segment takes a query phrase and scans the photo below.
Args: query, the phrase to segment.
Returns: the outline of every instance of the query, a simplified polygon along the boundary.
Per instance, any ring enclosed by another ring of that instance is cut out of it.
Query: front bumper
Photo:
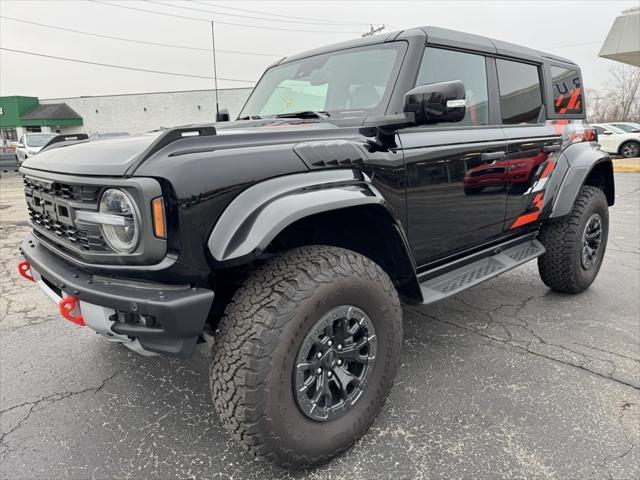
[[[56,301],[68,296],[78,298],[81,312],[86,319],[85,324],[111,341],[120,341],[141,353],[158,353],[175,356],[189,356],[202,332],[214,298],[214,292],[207,289],[136,282],[94,276],[65,262],[47,250],[34,235],[29,234],[22,244],[21,251],[31,267],[34,279],[50,298]],[[142,326],[144,322],[137,322],[136,319],[152,320],[153,327]],[[126,323],[123,319],[133,320]]]

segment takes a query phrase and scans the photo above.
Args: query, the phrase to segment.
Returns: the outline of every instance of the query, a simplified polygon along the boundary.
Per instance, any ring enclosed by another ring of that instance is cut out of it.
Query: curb
[[[613,159],[613,168],[615,173],[640,173],[640,158],[631,158],[627,159]]]

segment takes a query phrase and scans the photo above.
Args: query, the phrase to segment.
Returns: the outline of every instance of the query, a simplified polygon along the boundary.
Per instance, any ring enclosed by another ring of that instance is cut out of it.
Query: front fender
[[[347,169],[335,169],[293,174],[267,180],[250,187],[235,198],[224,211],[210,234],[207,245],[212,257],[218,262],[226,262],[238,263],[259,255],[282,230],[296,221],[314,214],[349,207],[367,205],[387,205],[381,194],[371,183],[367,175],[360,171]]]

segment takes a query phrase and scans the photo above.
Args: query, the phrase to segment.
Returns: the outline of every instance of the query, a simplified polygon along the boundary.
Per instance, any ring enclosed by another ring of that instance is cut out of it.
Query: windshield
[[[26,146],[33,147],[41,147],[58,134],[30,134],[25,136]]]
[[[632,123],[629,123],[625,124],[616,124],[613,126],[628,133],[633,133],[640,132],[640,125]]]
[[[239,116],[240,120],[255,117],[266,117],[299,112],[327,112],[331,118],[357,117],[384,113],[406,46],[404,41],[356,48],[322,54],[290,62],[269,69],[256,86]]]

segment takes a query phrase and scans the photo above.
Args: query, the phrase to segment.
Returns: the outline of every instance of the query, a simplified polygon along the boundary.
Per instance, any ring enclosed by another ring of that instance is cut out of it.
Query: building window
[[[503,124],[510,124],[537,123],[542,104],[542,98],[539,73],[537,66],[519,62],[497,59],[497,65],[500,95],[500,100],[502,119]]]
[[[488,97],[486,67],[485,57],[480,55],[429,47],[425,49],[416,82],[416,86],[434,83],[459,80],[464,82],[466,93],[466,111],[464,119],[456,125],[488,125]]]

